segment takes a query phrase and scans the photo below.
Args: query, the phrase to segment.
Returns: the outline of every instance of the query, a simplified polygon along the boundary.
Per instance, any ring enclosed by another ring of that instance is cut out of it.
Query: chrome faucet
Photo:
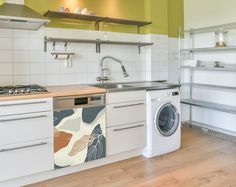
[[[111,79],[107,76],[105,76],[104,72],[107,71],[110,73],[110,69],[108,68],[104,68],[104,60],[109,59],[111,59],[117,62],[121,65],[121,67],[124,77],[128,77],[129,75],[126,70],[121,60],[118,59],[111,56],[105,56],[101,59],[100,64],[101,72],[101,76],[99,77],[97,77],[97,81],[101,81],[102,84],[105,81],[107,81]]]

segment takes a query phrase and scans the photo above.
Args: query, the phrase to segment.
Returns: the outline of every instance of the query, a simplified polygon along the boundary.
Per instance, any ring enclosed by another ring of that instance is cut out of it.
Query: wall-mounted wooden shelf
[[[101,44],[119,45],[137,46],[138,46],[139,50],[139,54],[140,53],[141,47],[153,45],[153,43],[137,42],[132,42],[114,41],[106,41],[97,39],[97,40],[78,39],[74,39],[58,38],[49,38],[45,37],[44,42],[44,50],[46,53],[47,49],[47,43],[52,42],[50,43],[54,43],[54,46],[57,43],[65,43],[66,46],[68,42],[69,43],[85,43],[96,44],[96,52],[99,53],[101,52]]]
[[[61,12],[55,11],[51,11],[49,10],[43,15],[50,18],[62,18],[73,19],[77,19],[87,21],[94,21],[95,23],[95,28],[96,30],[100,30],[100,22],[113,23],[120,24],[137,26],[138,32],[139,34],[140,28],[140,27],[152,24],[152,22],[141,21],[122,19],[106,17],[99,16],[87,15],[72,13]]]

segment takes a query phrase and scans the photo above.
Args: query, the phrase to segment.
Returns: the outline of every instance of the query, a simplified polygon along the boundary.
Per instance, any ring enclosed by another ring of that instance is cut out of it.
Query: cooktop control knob
[[[19,89],[15,89],[14,92],[15,94],[19,94]]]
[[[20,91],[21,93],[25,93],[25,89],[23,87]]]
[[[26,91],[27,93],[31,93],[31,89],[29,88],[27,88]]]
[[[8,93],[11,95],[15,92],[11,89],[7,91],[9,92]]]

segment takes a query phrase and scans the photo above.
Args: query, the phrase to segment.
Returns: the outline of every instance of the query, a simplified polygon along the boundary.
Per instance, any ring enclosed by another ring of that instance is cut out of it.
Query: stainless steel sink
[[[110,90],[108,89],[121,89],[133,87],[125,84],[113,84],[109,83],[107,84],[100,84],[94,85],[97,87],[106,89]]]
[[[150,91],[153,90],[157,90],[170,89],[174,88],[179,87],[179,85],[163,83],[153,81],[151,82],[141,82],[117,83],[108,83],[92,85],[100,88],[106,89],[107,92],[118,92],[127,91],[144,90]]]

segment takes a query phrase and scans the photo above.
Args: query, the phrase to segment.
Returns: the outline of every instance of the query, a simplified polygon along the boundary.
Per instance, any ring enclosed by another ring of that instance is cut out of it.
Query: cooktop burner
[[[45,87],[40,86],[40,85],[35,84],[33,85],[24,85],[8,86],[0,87],[0,94],[1,96],[8,95],[19,95],[36,94],[44,93],[48,92]]]

